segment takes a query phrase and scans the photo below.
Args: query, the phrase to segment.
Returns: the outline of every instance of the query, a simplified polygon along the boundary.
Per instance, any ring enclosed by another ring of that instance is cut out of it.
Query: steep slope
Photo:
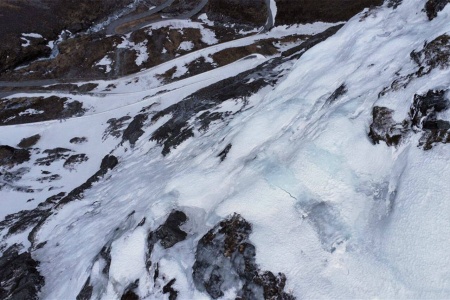
[[[269,32],[197,50],[131,76],[111,80],[78,83],[96,85],[89,94],[58,92],[10,95],[3,109],[17,110],[12,118],[40,115],[48,106],[29,106],[31,96],[60,98],[64,118],[48,120],[27,124],[3,126],[0,135],[0,194],[4,207],[1,211],[0,297],[7,299],[192,299],[448,298],[450,294],[448,266],[450,189],[444,179],[450,176],[448,147],[450,124],[450,5],[436,1],[396,0],[363,11],[345,23],[320,23],[274,28]],[[264,36],[277,39],[293,34],[309,36],[270,55],[255,54],[187,78],[154,80],[159,75],[192,61],[229,48],[248,46]]]

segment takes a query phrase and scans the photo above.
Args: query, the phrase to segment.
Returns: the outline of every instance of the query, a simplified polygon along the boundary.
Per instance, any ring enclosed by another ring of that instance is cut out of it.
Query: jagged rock
[[[404,133],[404,125],[403,125],[394,121],[392,117],[394,111],[385,107],[374,106],[372,113],[373,121],[370,127],[369,136],[373,142],[373,143],[377,144],[381,141],[385,141],[388,146],[394,146],[398,145]]]
[[[38,294],[45,281],[43,276],[41,276],[38,270],[39,263],[32,258],[30,253],[26,251],[21,253],[21,247],[15,243],[14,245],[5,250],[0,258],[0,299],[18,300],[29,299],[31,300],[38,299]]]
[[[219,153],[218,156],[218,158],[219,156],[221,161],[224,161],[228,153],[231,149],[232,148],[232,144],[228,144],[224,149],[224,150]]]
[[[448,110],[450,106],[450,102],[447,97],[448,90],[430,90],[424,95],[415,95],[407,118],[401,123],[396,123],[392,118],[393,110],[383,107],[373,107],[373,121],[370,127],[369,136],[375,144],[382,140],[389,146],[397,146],[403,136],[411,132],[422,133],[418,146],[426,150],[431,149],[434,143],[450,143],[450,122],[437,119],[437,113]]]
[[[420,127],[422,126],[421,122],[427,119],[434,118],[436,113],[441,112],[448,109],[450,104],[448,99],[446,97],[446,90],[437,90],[439,91],[430,90],[424,95],[415,95],[414,98],[413,103],[410,109],[409,115],[411,119],[413,126]]]
[[[118,119],[116,118],[112,118],[107,121],[109,125],[103,134],[103,139],[105,139],[110,135],[117,138],[121,136],[122,134],[122,129],[125,125],[126,122],[132,118],[129,116],[124,116]]]
[[[281,273],[276,276],[272,273],[267,271],[260,271],[255,261],[256,251],[255,247],[249,242],[249,236],[252,230],[252,225],[239,215],[235,214],[221,222],[202,237],[198,244],[196,254],[196,260],[193,267],[193,278],[196,288],[202,292],[206,292],[214,299],[222,297],[226,291],[232,288],[238,290],[238,299],[294,299],[294,297],[284,292],[284,288],[286,280],[285,276]]]
[[[163,288],[163,294],[169,294],[169,300],[176,300],[178,295],[178,293],[172,286],[176,281],[176,279],[171,279]]]
[[[155,236],[160,240],[161,245],[165,248],[170,248],[177,243],[184,240],[188,234],[186,232],[182,231],[179,227],[187,221],[187,216],[181,211],[173,211],[168,217],[164,224],[159,227],[155,232]]]
[[[88,161],[89,157],[85,154],[77,154],[69,157],[68,157],[63,166],[65,168],[71,170],[75,169],[75,166],[84,162]]]
[[[448,0],[428,0],[425,5],[425,9],[427,16],[430,21],[437,17],[438,12],[442,11],[449,2],[450,4],[450,1]]]
[[[338,87],[326,101],[326,105],[327,103],[328,105],[332,103],[347,93],[347,88],[344,82],[343,84]]]
[[[0,145],[0,166],[11,167],[15,165],[21,164],[25,162],[30,160],[31,155],[29,151],[24,149],[17,149],[13,147],[5,145]]]
[[[73,190],[66,196],[60,201],[56,207],[59,207],[63,205],[72,201],[82,199],[84,191],[92,187],[93,183],[97,182],[101,178],[110,170],[115,168],[118,163],[118,159],[112,155],[106,155],[103,159],[101,163],[100,169],[84,183]]]
[[[21,148],[29,148],[33,146],[38,142],[41,137],[39,134],[37,134],[32,136],[31,136],[27,138],[23,138],[17,146]]]
[[[93,287],[90,283],[90,276],[86,281],[83,287],[79,293],[76,298],[76,300],[90,300],[92,295],[93,289]]]
[[[142,129],[144,122],[148,119],[148,115],[144,114],[139,114],[134,117],[134,118],[125,130],[124,129],[123,136],[123,141],[129,141],[130,145],[134,145],[137,141],[144,133]]]
[[[67,159],[72,151],[70,149],[62,148],[58,147],[58,148],[44,150],[43,153],[48,155],[44,157],[37,159],[35,163],[36,165],[45,166],[49,166],[54,162],[60,160]]]
[[[48,198],[43,202],[38,205],[38,207],[32,210],[26,210],[22,211],[12,214],[6,216],[4,220],[0,222],[0,229],[8,228],[8,235],[19,233],[24,231],[28,228],[34,226],[46,218],[51,214],[51,208],[61,199],[66,195],[62,192],[58,194]]]
[[[81,144],[86,142],[89,140],[85,137],[75,137],[71,139],[70,140],[69,142],[73,144]]]
[[[411,59],[420,67],[416,74],[419,78],[420,77],[429,73],[434,69],[439,68],[444,69],[450,66],[450,35],[443,34],[430,42],[426,42],[422,50],[418,51],[414,51],[410,53]]]
[[[387,2],[387,6],[390,8],[396,9],[401,3],[402,5],[403,0],[388,0]]]

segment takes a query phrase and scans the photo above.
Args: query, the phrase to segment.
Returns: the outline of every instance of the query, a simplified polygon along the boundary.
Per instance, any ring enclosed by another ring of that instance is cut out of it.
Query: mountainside
[[[450,298],[450,239],[450,188],[445,179],[450,177],[450,25],[449,0],[327,1],[292,0],[230,1],[147,0],[87,2],[62,2],[42,1],[4,1],[4,23],[15,13],[36,18],[55,13],[54,24],[22,24],[0,33],[7,41],[0,49],[0,299],[259,299]]]

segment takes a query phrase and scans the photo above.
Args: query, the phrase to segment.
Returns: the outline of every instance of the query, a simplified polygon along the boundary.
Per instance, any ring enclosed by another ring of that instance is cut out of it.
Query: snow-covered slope
[[[152,90],[145,90],[141,84],[152,70],[137,74],[143,77],[125,93],[130,78],[114,81],[118,93],[69,96],[91,109],[85,116],[30,124],[4,126],[0,132],[1,144],[15,146],[24,138],[39,134],[40,138],[29,150],[29,161],[3,168],[0,187],[1,251],[0,265],[15,271],[3,285],[0,294],[15,299],[35,293],[41,299],[119,299],[125,297],[138,297],[142,299],[242,299],[423,298],[450,298],[450,262],[447,254],[450,249],[450,188],[445,179],[450,177],[448,135],[450,116],[450,4],[430,19],[424,11],[427,0],[404,0],[369,9],[355,16],[334,34],[339,27],[312,25],[310,34],[318,34],[298,47],[272,57],[254,56],[224,67],[165,86],[151,86]],[[21,290],[15,289],[19,280],[26,283]],[[69,156],[83,155],[73,159],[73,164],[67,163]],[[58,174],[54,179],[35,179]],[[19,294],[28,288],[30,294]]]

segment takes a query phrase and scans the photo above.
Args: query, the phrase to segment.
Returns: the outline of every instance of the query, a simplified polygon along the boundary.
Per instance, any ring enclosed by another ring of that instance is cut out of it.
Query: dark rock
[[[403,0],[387,0],[387,7],[395,9],[400,5],[402,4]]]
[[[30,160],[31,155],[29,151],[24,149],[17,149],[13,147],[5,145],[0,145],[0,166],[11,167],[15,166],[13,165],[18,165]]]
[[[53,174],[53,175],[41,177],[36,179],[38,181],[41,183],[46,182],[51,182],[56,180],[60,180],[62,178],[61,176],[57,174]]]
[[[394,111],[385,107],[374,106],[372,113],[373,121],[370,127],[369,136],[375,145],[381,141],[385,141],[388,146],[394,146],[398,145],[403,135],[406,131],[403,125],[394,121],[392,117]]]
[[[81,102],[77,101],[71,101],[67,98],[62,98],[55,96],[51,96],[49,97],[39,97],[19,98],[3,99],[0,103],[0,125],[12,125],[30,123],[53,120],[60,119],[64,119],[76,116],[82,116],[85,112]]]
[[[89,140],[85,137],[75,137],[71,139],[70,142],[70,143],[75,144],[82,144],[88,141]]]
[[[284,57],[291,57],[291,59],[297,59],[301,57],[306,51],[318,44],[324,41],[333,35],[340,29],[344,26],[342,25],[338,25],[331,27],[320,33],[313,36],[298,46],[289,49],[285,51],[280,54]]]
[[[221,161],[224,161],[228,153],[231,149],[232,148],[232,144],[228,144],[224,149],[224,150],[219,153],[218,156],[218,158],[219,156]]]
[[[105,138],[111,135],[114,137],[119,138],[122,134],[122,129],[125,125],[125,123],[132,117],[128,116],[124,116],[118,119],[114,118],[109,119],[107,122],[109,125],[107,129],[105,131],[103,135],[103,139],[107,139]]]
[[[445,97],[446,91],[444,90],[437,90],[439,91],[430,90],[424,95],[415,95],[414,98],[413,103],[410,109],[409,115],[411,119],[413,126],[422,126],[421,123],[424,119],[424,117],[434,117],[437,112],[441,112],[447,110],[450,104],[448,99]]]
[[[139,114],[134,117],[134,118],[125,130],[124,130],[122,139],[124,140],[122,141],[129,141],[130,145],[134,145],[137,141],[144,133],[142,129],[144,122],[148,119],[148,115],[144,114]]]
[[[173,279],[167,283],[163,288],[163,294],[169,294],[169,300],[176,300],[178,295],[178,292],[171,286],[175,283],[176,279]]]
[[[132,291],[130,290],[127,291],[127,292],[122,295],[121,300],[138,300],[140,299],[139,296]]]
[[[16,234],[25,231],[25,230],[34,226],[39,223],[43,220],[47,218],[51,213],[51,208],[61,199],[66,195],[62,192],[58,194],[47,198],[44,202],[39,204],[38,207],[32,210],[26,210],[22,211],[12,214],[6,216],[4,220],[0,222],[0,229],[8,228],[8,235]]]
[[[90,300],[92,295],[93,289],[93,287],[90,283],[90,276],[86,281],[83,287],[79,293],[76,298],[76,300]]]
[[[48,156],[37,159],[35,163],[36,165],[45,166],[49,166],[55,161],[67,159],[72,151],[69,149],[58,147],[59,148],[49,149],[48,149],[42,152]]]
[[[442,69],[450,67],[450,36],[445,34],[438,37],[430,42],[425,42],[423,49],[419,51],[415,51],[411,52],[410,56],[413,61],[418,65],[419,69],[416,73],[416,76],[420,77],[424,75],[428,74],[434,69],[438,68]]]
[[[16,300],[29,299],[31,300],[38,299],[38,294],[45,281],[43,276],[41,276],[38,270],[39,263],[32,258],[30,252],[24,252],[20,253],[21,249],[19,245],[15,244],[7,249],[0,258],[0,299],[7,299]]]
[[[27,138],[22,139],[18,145],[17,146],[21,148],[29,148],[35,145],[39,140],[41,136],[38,134],[31,136]]]
[[[155,236],[160,242],[163,247],[167,249],[173,247],[177,243],[182,241],[186,238],[187,234],[186,232],[182,231],[179,227],[187,221],[187,216],[181,211],[174,211],[170,213],[167,219],[155,232]]]
[[[0,171],[0,178],[4,179],[2,180],[9,183],[10,183],[19,181],[23,176],[24,175],[30,171],[30,168],[27,168],[23,167],[16,170],[10,172],[5,170]]]
[[[105,265],[102,271],[102,272],[105,276],[109,276],[109,272],[112,259],[111,256],[111,247],[109,246],[104,246],[100,252],[99,256],[105,261]]]
[[[326,101],[326,105],[332,104],[334,102],[341,97],[347,93],[347,88],[344,82],[343,84],[338,87]]]
[[[447,97],[448,90],[430,90],[424,95],[414,95],[414,99],[407,117],[401,124],[395,122],[392,118],[393,111],[385,107],[374,107],[373,112],[373,122],[370,127],[369,136],[375,144],[382,140],[389,146],[398,144],[403,136],[412,132],[417,133],[421,132],[422,135],[419,141],[419,147],[423,147],[424,151],[432,148],[433,144],[438,143],[450,143],[450,122],[438,119],[437,113],[445,111],[450,108],[450,102]]]
[[[106,155],[103,159],[101,163],[100,170],[98,171],[92,176],[84,183],[73,190],[66,196],[62,199],[60,201],[56,207],[57,208],[70,202],[75,200],[79,200],[83,198],[84,191],[92,187],[93,183],[98,181],[110,170],[114,169],[117,164],[118,164],[118,160],[115,156],[111,155]]]
[[[89,157],[85,154],[75,154],[77,155],[73,155],[68,158],[67,159],[64,164],[63,167],[67,169],[71,170],[75,169],[75,166],[84,162],[88,161]]]
[[[193,267],[193,278],[196,288],[202,292],[206,291],[214,300],[224,295],[224,291],[233,288],[238,289],[238,299],[294,299],[294,297],[284,292],[284,288],[286,280],[285,276],[281,273],[276,276],[272,273],[267,271],[260,271],[255,261],[256,251],[255,247],[249,242],[249,236],[252,230],[252,225],[239,215],[235,214],[218,224],[205,235],[201,239],[198,244],[196,254],[196,260]]]
[[[65,29],[74,33],[92,26],[93,22],[99,21],[115,11],[133,2],[129,0],[105,0],[97,1],[83,0],[79,1],[63,0],[58,1],[3,1],[0,5],[0,9],[2,13],[0,20],[0,37],[3,42],[0,46],[0,73],[11,70],[22,64],[28,63],[40,57],[44,57],[50,55],[51,49],[47,46],[48,40],[56,40],[59,33]],[[22,47],[21,34],[28,32],[33,32],[41,34],[45,38],[31,38],[31,45],[27,47]]]
[[[217,22],[224,24],[229,23],[236,24],[244,24],[256,27],[264,26],[268,17],[268,12],[265,0],[210,0],[207,5],[206,8],[208,19]]]
[[[437,17],[438,12],[442,11],[449,2],[450,4],[450,1],[448,0],[428,0],[425,5],[425,9],[427,16],[430,21]]]
[[[378,6],[383,4],[384,0],[356,0],[352,1],[344,0],[323,0],[319,1],[313,0],[276,0],[277,10],[276,21],[276,25],[306,23],[313,23],[318,21],[329,22],[336,22],[349,20],[352,17],[364,9],[373,6]]]

